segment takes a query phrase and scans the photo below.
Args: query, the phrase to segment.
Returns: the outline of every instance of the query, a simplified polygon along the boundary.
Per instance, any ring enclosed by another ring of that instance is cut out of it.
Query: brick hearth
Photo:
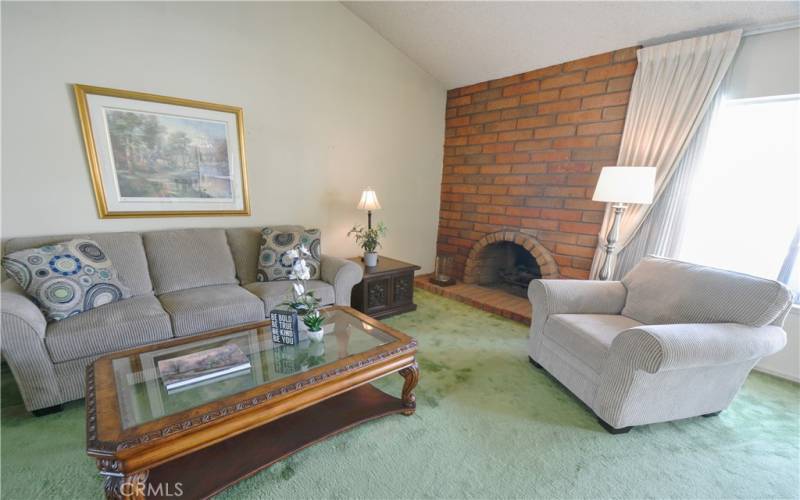
[[[486,235],[500,231],[515,230],[532,236],[551,253],[558,267],[558,277],[587,279],[605,205],[590,201],[601,167],[616,163],[631,85],[636,67],[636,48],[627,48],[562,64],[448,91],[440,220],[437,244],[438,252],[455,256],[454,275],[463,279],[465,264],[476,243]]]
[[[516,296],[498,289],[471,284],[458,283],[448,287],[440,287],[429,282],[430,275],[422,275],[415,278],[415,286],[428,291],[510,319],[530,326],[532,309],[529,299]]]

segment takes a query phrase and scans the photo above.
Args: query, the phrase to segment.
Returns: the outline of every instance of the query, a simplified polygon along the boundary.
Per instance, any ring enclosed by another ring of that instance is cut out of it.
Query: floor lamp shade
[[[648,204],[653,202],[656,167],[603,167],[593,197],[594,201],[619,203],[640,204]]]
[[[594,201],[613,203],[613,221],[606,238],[606,246],[604,260],[599,273],[599,279],[604,280],[610,279],[612,262],[611,257],[618,239],[620,222],[627,204],[649,204],[653,201],[655,186],[656,167],[623,167],[615,166],[613,167],[603,167],[593,197]]]

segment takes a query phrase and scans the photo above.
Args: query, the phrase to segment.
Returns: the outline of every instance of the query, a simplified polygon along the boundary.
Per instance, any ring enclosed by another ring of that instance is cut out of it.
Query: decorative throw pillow
[[[319,229],[306,229],[302,226],[274,226],[262,228],[261,244],[257,276],[257,281],[267,281],[288,280],[292,269],[292,258],[287,255],[288,251],[295,249],[302,245],[306,247],[311,255],[305,258],[311,274],[310,279],[315,280],[320,278],[320,243],[321,233]]]
[[[66,242],[13,252],[2,258],[2,263],[6,273],[20,285],[31,299],[42,311],[48,321],[57,321],[102,305],[131,297],[130,291],[118,278],[118,274],[110,260],[96,242],[88,239],[75,239]]]

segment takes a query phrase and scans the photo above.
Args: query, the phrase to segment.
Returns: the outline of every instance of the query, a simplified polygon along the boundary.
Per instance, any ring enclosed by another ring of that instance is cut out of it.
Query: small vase
[[[369,267],[373,267],[377,266],[378,258],[378,252],[364,252],[363,258],[365,266]]]
[[[323,339],[324,333],[323,329],[321,329],[314,331],[308,330],[308,338],[313,342],[319,342]]]

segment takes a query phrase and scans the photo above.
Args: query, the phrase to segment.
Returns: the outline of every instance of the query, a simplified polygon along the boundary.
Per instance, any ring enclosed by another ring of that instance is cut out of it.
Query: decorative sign
[[[296,311],[292,310],[285,310],[273,309],[270,313],[272,337],[274,343],[290,345],[297,345],[299,342],[298,316]]]

